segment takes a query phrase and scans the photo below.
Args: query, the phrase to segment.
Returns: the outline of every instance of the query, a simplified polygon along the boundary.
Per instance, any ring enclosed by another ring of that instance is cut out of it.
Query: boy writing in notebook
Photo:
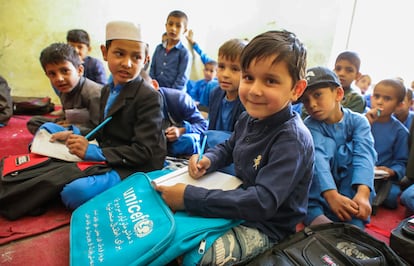
[[[306,49],[294,34],[286,31],[269,31],[257,36],[246,46],[241,55],[242,77],[239,90],[240,98],[246,110],[240,117],[229,140],[206,151],[200,161],[198,155],[193,155],[189,161],[189,174],[196,179],[207,173],[234,162],[236,175],[243,183],[240,187],[229,191],[217,189],[213,190],[181,184],[156,187],[172,210],[184,210],[193,215],[245,220],[243,224],[235,227],[217,239],[202,258],[199,265],[227,265],[245,262],[269,247],[295,232],[296,225],[304,218],[308,200],[308,192],[313,172],[314,150],[312,137],[300,118],[291,108],[291,102],[296,101],[306,87],[305,73],[306,63]]]
[[[142,37],[140,27],[130,22],[122,21],[113,21],[106,24],[106,45],[101,47],[104,60],[108,62],[108,66],[112,75],[112,82],[102,88],[100,121],[113,117],[95,135],[100,146],[89,144],[87,138],[66,131],[55,133],[51,140],[63,140],[71,153],[76,155],[82,159],[90,161],[104,161],[114,169],[105,174],[80,178],[66,185],[61,193],[62,200],[68,208],[74,209],[89,199],[120,182],[124,178],[137,171],[150,171],[162,168],[166,154],[166,140],[162,128],[162,114],[161,110],[162,100],[158,92],[153,89],[150,84],[143,81],[139,74],[149,60],[148,51],[148,45]]]
[[[341,103],[344,93],[339,79],[334,72],[324,67],[314,67],[307,70],[307,76],[308,85],[301,99],[309,115],[304,121],[306,126],[310,129],[314,141],[316,158],[315,163],[315,173],[313,177],[309,198],[308,212],[304,221],[305,225],[333,222],[348,222],[363,228],[368,221],[371,213],[371,203],[375,193],[373,182],[376,157],[373,138],[368,120],[362,115],[342,106]]]

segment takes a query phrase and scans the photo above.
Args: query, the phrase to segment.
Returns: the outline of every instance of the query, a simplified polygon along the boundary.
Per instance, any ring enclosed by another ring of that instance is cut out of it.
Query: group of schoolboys
[[[218,144],[207,149],[201,159],[196,154],[189,158],[189,173],[194,179],[234,163],[234,174],[244,182],[240,187],[231,191],[211,190],[184,184],[155,187],[167,204],[173,211],[186,211],[193,215],[243,220],[242,224],[230,230],[214,242],[202,258],[202,265],[229,265],[246,262],[294,232],[298,223],[312,224],[333,221],[349,221],[361,227],[368,221],[371,213],[371,203],[375,195],[374,180],[374,167],[380,167],[397,181],[402,178],[401,164],[404,155],[389,152],[400,136],[383,136],[378,133],[386,126],[390,131],[399,126],[391,115],[404,97],[403,86],[393,80],[380,81],[374,89],[371,110],[362,116],[365,107],[363,98],[351,88],[353,77],[359,73],[359,63],[355,64],[353,53],[343,54],[336,60],[334,72],[324,67],[309,68],[306,72],[307,50],[294,33],[283,31],[266,31],[256,36],[248,43],[238,39],[230,39],[219,48],[217,64],[218,87],[209,92],[209,129],[227,132],[228,136]],[[91,144],[73,124],[69,129],[47,123],[39,127],[53,132],[51,141],[64,141],[70,152],[87,161],[105,161],[113,170],[105,174],[80,178],[66,185],[61,193],[62,200],[68,208],[74,209],[98,194],[112,187],[136,171],[148,172],[162,168],[168,150],[167,139],[176,140],[185,133],[199,133],[206,129],[206,124],[200,117],[196,108],[180,89],[185,88],[190,58],[180,39],[187,28],[187,17],[182,11],[172,11],[166,21],[167,41],[156,47],[148,76],[145,70],[149,63],[149,46],[141,35],[140,27],[130,22],[114,21],[106,24],[106,43],[101,47],[103,58],[107,63],[113,80],[102,87],[99,102],[99,116],[93,125],[112,117],[95,135],[100,145]],[[64,58],[57,61],[40,61],[53,86],[64,94],[71,87],[82,87],[83,66],[80,58]],[[304,121],[291,105],[300,101],[309,115]],[[177,103],[189,106],[188,116],[181,115]],[[185,124],[194,117],[197,127]],[[220,259],[224,257],[230,259],[225,263]]]

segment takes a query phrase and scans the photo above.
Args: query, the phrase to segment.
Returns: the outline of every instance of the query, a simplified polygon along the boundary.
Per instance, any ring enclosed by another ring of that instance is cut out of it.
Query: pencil
[[[107,123],[112,119],[111,115],[110,117],[108,117],[96,127],[88,133],[85,137],[85,138],[89,140],[89,138],[93,135],[99,130]]]
[[[199,151],[199,160],[201,160],[205,149],[207,138],[206,134],[203,139],[202,145],[200,150]]]

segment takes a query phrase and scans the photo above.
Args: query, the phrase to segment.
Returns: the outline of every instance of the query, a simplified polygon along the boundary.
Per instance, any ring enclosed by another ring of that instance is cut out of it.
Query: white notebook
[[[31,145],[31,152],[33,153],[59,159],[72,162],[78,162],[83,160],[75,155],[70,153],[68,149],[64,143],[58,141],[50,142],[51,135],[53,135],[44,129],[41,129],[36,132],[33,141]],[[89,142],[91,143],[98,144],[95,140]]]
[[[203,187],[209,189],[214,189],[231,190],[238,187],[243,183],[240,179],[234,176],[224,173],[218,171],[210,173],[197,179],[193,179],[188,172],[188,167],[184,167],[179,169],[160,177],[153,180],[157,185],[161,185],[170,186],[179,183],[189,184],[194,186]]]

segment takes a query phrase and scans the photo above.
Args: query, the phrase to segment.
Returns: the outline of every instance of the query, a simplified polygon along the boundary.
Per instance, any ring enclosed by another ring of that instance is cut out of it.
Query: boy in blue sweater
[[[170,186],[158,186],[157,189],[172,210],[185,210],[192,215],[207,217],[217,217],[243,220],[243,224],[233,228],[217,239],[204,255],[199,265],[225,265],[242,264],[294,232],[297,224],[304,218],[307,207],[309,187],[313,173],[314,149],[311,135],[299,116],[291,109],[291,102],[296,101],[306,87],[304,76],[306,65],[306,49],[294,34],[286,31],[269,31],[257,36],[246,46],[241,55],[242,78],[240,84],[240,99],[247,110],[240,117],[229,140],[208,150],[200,161],[198,156],[192,156],[189,161],[189,174],[194,178],[199,178],[207,173],[234,162],[237,177],[244,182],[239,188],[229,191],[213,190],[181,184]]]
[[[349,222],[363,228],[364,223],[368,222],[371,212],[371,202],[375,194],[374,185],[374,169],[376,158],[376,153],[374,147],[374,140],[370,131],[369,121],[362,115],[342,106],[341,102],[344,95],[344,91],[338,78],[334,72],[324,67],[315,67],[309,69],[306,76],[308,83],[306,90],[301,100],[309,116],[304,120],[305,124],[311,131],[315,146],[315,170],[310,191],[308,211],[304,221],[305,225],[332,222]]]
[[[405,176],[408,157],[408,140],[409,134],[408,130],[393,114],[397,108],[402,106],[406,95],[406,89],[404,85],[401,81],[394,79],[386,79],[377,83],[373,90],[371,97],[371,108],[366,115],[371,124],[371,131],[375,140],[375,149],[378,154],[378,160],[376,164],[376,168],[386,172],[387,176],[380,180],[376,180],[376,186],[377,196],[385,197],[384,201],[377,199],[375,201],[376,206],[383,204],[386,207],[393,209],[398,208],[398,198],[400,191],[399,181]]]

